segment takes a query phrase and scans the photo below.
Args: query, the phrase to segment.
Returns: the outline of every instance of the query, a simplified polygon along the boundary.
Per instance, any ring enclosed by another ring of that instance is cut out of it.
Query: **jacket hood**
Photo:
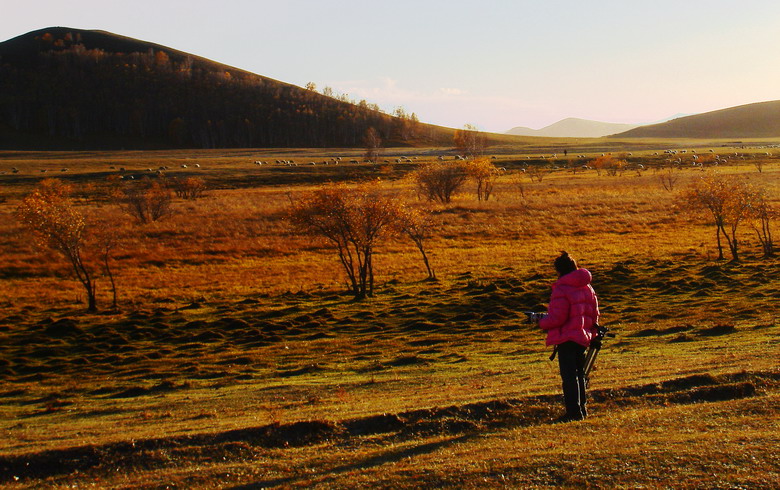
[[[560,277],[557,282],[558,284],[563,285],[575,287],[582,287],[590,284],[592,280],[592,275],[587,269],[581,268]]]

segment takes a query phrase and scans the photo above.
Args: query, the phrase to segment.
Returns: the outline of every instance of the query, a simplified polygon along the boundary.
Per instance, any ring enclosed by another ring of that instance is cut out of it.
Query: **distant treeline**
[[[178,147],[209,148],[245,147],[360,147],[369,128],[375,128],[385,144],[399,145],[409,142],[451,143],[452,136],[441,128],[420,124],[415,117],[392,117],[363,102],[356,104],[198,58],[154,48],[141,52],[117,52],[85,47],[78,34],[69,33],[56,36],[46,33],[29,40],[38,46],[33,60],[26,56],[22,64],[9,55],[0,59],[0,133],[6,133],[0,144],[7,148],[16,146],[9,134],[39,137],[77,148],[138,147]]]

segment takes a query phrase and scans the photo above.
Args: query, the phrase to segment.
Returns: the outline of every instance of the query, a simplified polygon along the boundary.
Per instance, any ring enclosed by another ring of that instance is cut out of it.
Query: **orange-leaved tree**
[[[752,189],[750,203],[750,208],[748,214],[748,221],[756,234],[763,251],[764,257],[769,257],[774,256],[774,245],[770,226],[772,221],[778,217],[778,210],[770,203],[765,189],[752,184]]]
[[[724,258],[721,237],[725,238],[732,256],[732,261],[739,261],[737,231],[740,224],[751,217],[752,210],[761,199],[761,194],[754,186],[743,180],[732,177],[726,177],[719,174],[711,173],[694,181],[685,191],[682,195],[683,202],[695,208],[708,211],[711,216],[716,227],[716,238],[720,261]]]
[[[620,159],[615,157],[610,154],[604,154],[591,161],[590,166],[596,170],[598,175],[601,175],[602,170],[606,171],[607,175],[613,176],[620,175],[626,167],[627,163],[625,159]]]
[[[325,241],[334,247],[350,283],[352,291],[356,299],[363,299],[374,295],[374,276],[373,259],[375,247],[381,238],[397,233],[402,211],[402,207],[398,200],[383,194],[379,182],[374,182],[352,187],[342,184],[330,184],[304,195],[294,203],[290,213],[291,222],[300,230],[307,234]]]
[[[466,170],[469,176],[477,185],[476,191],[477,197],[479,201],[487,201],[492,193],[496,181],[502,172],[486,157],[480,157],[466,163]]]
[[[70,197],[71,187],[55,179],[47,179],[42,181],[34,191],[23,199],[17,210],[17,215],[20,220],[33,234],[38,245],[56,250],[69,262],[75,275],[86,291],[89,311],[96,311],[95,282],[90,268],[84,262],[83,253],[87,231],[87,224],[84,216],[76,207]]]

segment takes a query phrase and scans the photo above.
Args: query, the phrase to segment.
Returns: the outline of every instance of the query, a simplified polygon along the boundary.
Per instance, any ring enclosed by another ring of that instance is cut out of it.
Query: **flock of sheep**
[[[714,158],[700,158],[696,150],[676,149],[665,149],[662,153],[654,152],[652,156],[665,158],[664,162],[668,165],[680,166],[686,164],[696,167],[713,166],[722,165],[734,159],[744,160],[752,156],[771,157],[772,153],[766,151],[762,152],[744,153],[735,152],[727,155],[716,154],[714,150],[710,149],[704,152],[714,156]],[[336,156],[318,160],[310,160],[305,163],[299,163],[292,159],[277,159],[272,162],[263,160],[254,160],[253,164],[257,166],[273,165],[289,167],[303,165],[338,165],[343,163],[356,164],[364,163],[369,164],[379,163],[379,161],[366,159],[361,160],[353,159],[347,160],[340,156]],[[381,163],[390,164],[416,163],[420,157],[397,156],[390,159],[383,159]],[[547,161],[559,159],[557,152],[550,155],[531,156],[527,155],[525,160],[538,160]],[[466,160],[465,156],[459,155],[451,156],[439,155],[435,157],[438,161],[456,160]],[[171,169],[169,166],[161,166],[156,169],[147,168],[145,172],[160,174]],[[121,178],[133,179],[134,175],[124,175],[127,170],[123,167],[110,166],[109,170],[117,170],[122,174]],[[0,175],[17,174],[24,171],[14,166],[9,170],[0,170]],[[202,167],[199,163],[192,164],[180,164],[181,169],[193,168],[198,169]],[[595,157],[583,154],[576,154],[575,159],[584,160]],[[780,145],[760,146],[755,149],[778,148]],[[54,172],[57,170],[45,169],[39,169],[40,173]],[[686,163],[682,155],[690,156],[690,160]],[[60,172],[69,172],[70,168],[61,168]],[[638,169],[644,169],[644,165],[636,163]],[[582,165],[582,169],[590,169],[589,165]],[[496,160],[497,156],[491,156],[491,160]],[[633,153],[625,153],[631,158]],[[601,152],[600,156],[609,155]]]

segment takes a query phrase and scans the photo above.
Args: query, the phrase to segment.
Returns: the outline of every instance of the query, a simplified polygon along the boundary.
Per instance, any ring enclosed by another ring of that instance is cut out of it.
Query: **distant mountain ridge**
[[[613,136],[623,138],[749,138],[780,137],[780,100],[748,104],[675,119],[664,123],[645,126],[632,129]]]
[[[160,45],[102,31],[50,26],[0,43],[0,149],[110,149],[284,147],[361,147],[368,128],[375,128],[386,146],[432,145],[452,144],[454,130],[421,123],[414,117],[394,117],[367,103],[355,104],[343,97],[332,97]]]
[[[640,124],[611,123],[575,118],[567,118],[553,124],[537,130],[525,127],[516,127],[509,130],[505,134],[524,136],[549,137],[573,137],[596,138],[623,132],[636,128]]]

